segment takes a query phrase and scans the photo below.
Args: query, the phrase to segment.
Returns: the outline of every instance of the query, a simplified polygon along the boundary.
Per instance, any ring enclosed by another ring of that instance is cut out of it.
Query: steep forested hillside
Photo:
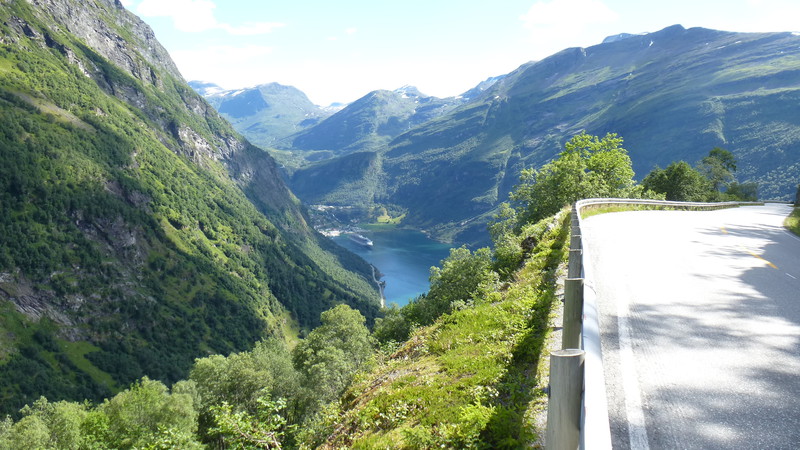
[[[523,65],[476,98],[453,111],[402,134],[377,151],[318,162],[296,172],[291,181],[301,199],[314,203],[362,202],[393,205],[395,209],[407,211],[406,223],[433,231],[438,236],[467,242],[480,239],[491,211],[504,200],[525,167],[538,167],[552,158],[566,141],[583,130],[600,136],[613,131],[623,136],[639,179],[657,165],[663,167],[679,159],[694,164],[716,146],[732,152],[738,161],[739,182],[758,182],[761,198],[789,198],[800,175],[800,36],[790,33],[736,33],[675,26],[647,35],[622,35],[595,47],[567,49],[541,61]],[[361,188],[354,196],[352,186]]]
[[[370,320],[378,309],[378,295],[371,281],[371,269],[365,262],[333,245],[310,229],[297,199],[286,188],[271,157],[241,138],[204,100],[188,87],[150,29],[114,0],[10,0],[0,4],[0,298],[0,414],[12,413],[44,394],[50,399],[98,399],[144,375],[169,382],[185,377],[195,357],[250,348],[260,337],[273,336],[282,339],[319,323],[320,312],[342,302],[355,306]]]

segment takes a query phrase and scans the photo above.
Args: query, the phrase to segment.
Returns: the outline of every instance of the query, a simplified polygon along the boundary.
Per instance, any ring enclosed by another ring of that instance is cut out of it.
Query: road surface
[[[582,229],[583,238],[590,246],[590,260],[600,312],[601,338],[613,448],[662,449],[800,448],[800,239],[784,230],[781,224],[792,208],[774,204],[760,207],[745,207],[708,212],[641,211],[604,214],[585,219]]]

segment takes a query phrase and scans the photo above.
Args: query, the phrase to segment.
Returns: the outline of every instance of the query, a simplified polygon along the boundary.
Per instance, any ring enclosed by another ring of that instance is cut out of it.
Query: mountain
[[[99,400],[144,375],[170,383],[185,377],[195,357],[244,350],[266,335],[293,340],[299,331],[318,325],[320,312],[342,302],[358,308],[370,321],[378,313],[379,297],[369,265],[312,230],[300,202],[287,188],[273,158],[240,136],[208,103],[188,86],[150,28],[114,0],[5,0],[0,7],[0,242],[0,414],[13,413],[37,398]]]
[[[476,99],[486,91],[498,82],[503,80],[507,75],[499,75],[501,76],[492,77],[488,78],[473,88],[460,95],[459,98],[464,100],[468,102]]]
[[[253,143],[264,148],[269,147],[282,146],[287,137],[315,124],[332,114],[330,110],[313,104],[304,93],[294,87],[273,83],[265,84],[250,88],[234,90],[225,90],[214,84],[194,81],[189,84],[208,101],[224,117]]]
[[[393,91],[380,90],[372,92],[354,102],[320,123],[294,136],[291,145],[292,150],[311,150],[326,151],[331,155],[339,155],[378,148],[386,144],[395,137],[408,130],[445,114],[462,102],[455,99],[441,99],[423,94],[414,87],[406,86]]]
[[[227,91],[220,86],[214,83],[195,80],[190,82],[189,80],[188,85],[197,92],[197,93],[206,98],[214,95],[219,94]]]
[[[403,223],[430,231],[439,238],[471,243],[485,236],[485,224],[516,183],[522,168],[543,165],[563,149],[563,143],[582,130],[600,136],[612,131],[622,136],[639,178],[654,168],[682,159],[694,164],[716,145],[732,152],[738,160],[738,180],[759,182],[761,198],[789,199],[800,176],[800,36],[790,33],[737,33],[676,26],[645,35],[622,35],[590,48],[570,48],[542,60],[525,64],[494,84],[480,96],[399,135],[380,148],[321,161],[294,172],[290,184],[302,200],[313,203],[361,202],[367,205],[387,205],[407,213]],[[316,133],[313,127],[304,133]]]

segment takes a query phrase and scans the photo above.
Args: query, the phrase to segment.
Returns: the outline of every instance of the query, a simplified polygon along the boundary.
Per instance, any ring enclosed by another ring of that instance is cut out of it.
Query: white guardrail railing
[[[568,273],[564,289],[564,307],[562,333],[562,349],[551,354],[547,433],[545,443],[547,449],[577,449],[604,450],[612,448],[600,339],[599,315],[590,265],[583,262],[589,260],[590,245],[581,239],[582,214],[589,209],[619,206],[639,206],[648,209],[697,210],[716,210],[740,206],[763,205],[759,202],[732,202],[706,203],[607,198],[580,200],[573,205]]]

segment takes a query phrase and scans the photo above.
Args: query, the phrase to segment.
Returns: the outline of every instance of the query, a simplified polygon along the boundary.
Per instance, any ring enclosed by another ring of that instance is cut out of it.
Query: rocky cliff
[[[240,136],[184,80],[149,28],[115,0],[5,0],[0,5],[0,233],[0,413],[11,413],[42,394],[51,399],[98,399],[144,375],[167,381],[181,379],[196,356],[246,349],[263,336],[285,336],[288,330],[314,327],[322,311],[337,303],[349,303],[373,318],[379,305],[368,264],[322,238],[306,225],[305,213],[281,179],[273,159]]]

